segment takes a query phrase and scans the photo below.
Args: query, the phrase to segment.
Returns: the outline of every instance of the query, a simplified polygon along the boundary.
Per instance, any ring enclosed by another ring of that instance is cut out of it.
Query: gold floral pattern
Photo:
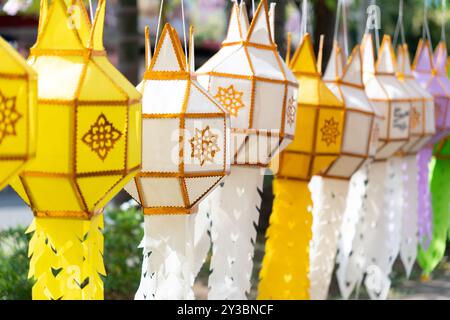
[[[114,148],[114,144],[119,140],[122,135],[122,133],[113,126],[106,118],[104,114],[100,114],[95,123],[91,127],[89,131],[83,136],[82,141],[88,145],[94,153],[95,152],[101,158],[99,159],[105,160],[109,152]]]
[[[410,116],[411,118],[411,129],[415,129],[420,125],[421,121],[421,117],[420,113],[415,109],[417,108],[413,108],[412,107]]]
[[[339,126],[339,122],[334,121],[333,117],[328,120],[325,120],[325,122],[323,126],[320,130],[322,134],[322,138],[321,140],[325,142],[328,146],[332,144],[336,144],[337,142],[337,138],[340,134],[338,127]]]
[[[220,149],[217,143],[218,135],[212,133],[209,126],[208,126],[201,130],[196,128],[194,137],[190,139],[191,149],[192,147],[191,158],[197,159],[202,167],[206,162],[214,163],[214,158],[216,154]]]
[[[296,110],[296,102],[293,96],[288,100],[287,113],[287,122],[290,127],[291,127],[295,124]]]
[[[2,143],[5,137],[10,136],[16,136],[16,124],[21,117],[21,114],[17,112],[16,107],[16,97],[6,98],[0,91],[0,144]]]
[[[231,116],[237,117],[240,109],[244,107],[244,103],[242,102],[243,92],[235,90],[234,86],[232,84],[227,88],[219,87],[215,97],[222,106],[228,111]]]

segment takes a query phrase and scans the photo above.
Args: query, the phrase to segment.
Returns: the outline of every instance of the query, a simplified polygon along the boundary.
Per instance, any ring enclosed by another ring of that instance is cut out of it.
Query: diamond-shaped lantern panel
[[[138,171],[141,161],[141,95],[109,61],[103,46],[103,30],[106,0],[100,0],[92,28],[84,5],[80,0],[73,3],[80,11],[79,20],[74,21],[64,0],[54,0],[49,4],[45,0],[41,1],[41,12],[37,42],[32,49],[28,62],[38,72],[38,144],[37,158],[12,184],[14,188],[33,209],[36,216],[87,218],[100,211],[104,206],[125,184]]]
[[[435,117],[436,133],[430,143],[434,143],[446,136],[450,133],[450,87],[448,83],[448,78],[445,71],[445,58],[441,58],[436,61],[433,59],[430,42],[421,39],[418,46],[413,66],[413,74],[420,84],[434,97],[435,109]],[[436,57],[439,55],[447,56],[445,43],[441,42],[436,49]],[[439,63],[435,66],[435,62]]]
[[[410,97],[402,84],[396,76],[396,65],[395,56],[390,37],[386,35],[384,36],[379,50],[377,63],[375,65],[373,41],[371,34],[365,34],[361,47],[363,58],[363,79],[366,93],[374,108],[382,114],[383,120],[380,125],[379,142],[377,149],[376,159],[385,159],[393,155],[404,145],[408,142],[409,134],[411,102]]]
[[[280,154],[278,172],[277,176],[309,181],[313,175],[318,174],[329,166],[340,154],[344,124],[345,110],[343,104],[330,90],[322,80],[316,65],[315,55],[310,35],[306,34],[293,57],[289,62],[289,66],[297,78],[299,83],[296,131],[294,141]]]
[[[187,68],[186,61],[177,32],[167,23],[163,30],[154,55],[145,73],[144,78],[139,87],[143,95],[143,147],[142,170],[124,189],[143,206],[144,214],[186,214],[195,212],[199,201],[211,191],[230,170],[230,150],[229,115],[209,93],[201,87],[195,78],[195,74],[191,73],[192,67]],[[191,40],[191,52],[193,47]]]
[[[37,75],[26,63],[24,59],[4,40],[0,36],[0,150],[0,191],[5,187],[12,177],[18,173],[27,163],[35,157],[36,147],[36,134],[37,88]]]
[[[282,150],[292,141],[295,130],[295,116],[297,105],[297,80],[280,57],[272,37],[269,25],[267,0],[261,0],[252,22],[248,27],[248,19],[244,4],[240,7],[235,3],[232,12],[227,36],[222,45],[221,50],[200,68],[197,72],[199,82],[219,101],[230,114],[231,118],[233,164],[242,165],[257,165],[264,166],[268,164],[272,157]]]
[[[360,49],[359,45],[354,48],[345,69],[342,56],[342,50],[336,41],[333,46],[332,53],[323,78],[328,87],[344,104],[345,112],[345,125],[343,133],[343,140],[340,155],[324,173],[325,176],[339,178],[348,179],[367,161],[375,156],[378,142],[379,123],[381,119],[380,114],[374,109],[365,92],[362,77],[362,62]]]
[[[406,154],[414,154],[421,150],[423,147],[435,133],[435,128],[434,101],[433,96],[422,87],[413,76],[411,66],[409,53],[407,44],[399,45],[397,52],[397,76],[410,97],[411,102],[410,123],[410,137],[407,143],[402,147],[401,151]]]

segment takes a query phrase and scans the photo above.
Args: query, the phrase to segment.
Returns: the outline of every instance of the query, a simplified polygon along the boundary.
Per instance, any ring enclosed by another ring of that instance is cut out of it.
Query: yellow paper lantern
[[[259,292],[259,299],[309,299],[309,244],[312,236],[311,232],[312,216],[308,209],[312,205],[308,184],[313,175],[319,174],[331,164],[340,154],[345,113],[344,104],[331,92],[323,81],[316,65],[316,60],[310,35],[306,33],[289,64],[299,83],[296,132],[294,141],[280,154],[277,174],[274,183],[274,191],[275,197],[273,210],[270,219],[270,225],[266,235],[266,247],[260,275]]]
[[[22,170],[27,163],[34,159],[36,151],[36,134],[37,76],[35,72],[27,65],[25,61],[4,39],[0,37],[0,191],[7,185],[11,178]]]
[[[99,273],[104,273],[102,258],[102,208],[139,171],[141,160],[141,95],[109,61],[103,46],[103,31],[106,1],[100,0],[92,27],[83,3],[78,0],[72,1],[70,11],[64,0],[53,0],[49,6],[48,1],[42,0],[37,43],[32,47],[28,63],[37,71],[39,79],[38,92],[38,148],[36,160],[11,185],[31,207],[36,218],[32,229],[35,233],[30,243],[31,260],[30,273],[37,281],[33,289],[33,299],[90,299],[103,297],[103,288]],[[76,19],[71,15],[77,11]]]

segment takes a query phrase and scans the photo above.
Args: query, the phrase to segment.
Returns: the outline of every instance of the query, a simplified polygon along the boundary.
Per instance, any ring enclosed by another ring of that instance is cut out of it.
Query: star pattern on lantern
[[[201,130],[196,128],[194,137],[190,139],[191,149],[192,147],[191,158],[197,159],[202,167],[207,161],[208,162],[214,163],[214,158],[216,154],[220,149],[217,142],[218,138],[218,135],[212,133],[209,126],[208,126]]]
[[[327,145],[328,146],[332,144],[336,144],[337,142],[337,138],[340,134],[339,129],[338,131],[339,122],[334,121],[333,117],[328,120],[325,120],[325,122],[323,126],[320,130],[322,134],[322,141],[324,141]]]
[[[239,109],[244,108],[244,103],[242,102],[243,92],[235,90],[234,85],[231,85],[227,88],[219,87],[215,97],[222,106],[228,111],[231,116],[237,117]]]
[[[413,109],[412,107],[410,116],[411,118],[411,129],[413,129],[417,128],[420,124],[421,116],[419,112],[414,108]]]
[[[114,144],[119,140],[122,135],[122,133],[113,126],[112,123],[107,120],[104,114],[100,114],[95,123],[91,127],[89,131],[83,136],[82,141],[88,145],[100,158],[100,159],[105,160],[109,152],[114,148]]]
[[[295,122],[296,112],[295,100],[294,97],[292,97],[288,100],[287,115],[287,122],[290,127],[292,127],[293,126]]]
[[[0,144],[2,143],[4,138],[8,136],[16,136],[16,124],[21,117],[21,114],[17,112],[16,107],[16,97],[7,98],[0,93]]]

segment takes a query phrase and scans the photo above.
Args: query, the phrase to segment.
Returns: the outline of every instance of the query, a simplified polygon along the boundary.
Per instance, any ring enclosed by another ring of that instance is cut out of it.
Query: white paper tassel
[[[340,293],[345,300],[349,298],[357,283],[361,283],[362,271],[362,260],[357,258],[361,256],[360,244],[361,240],[358,230],[359,231],[361,224],[361,220],[364,220],[362,207],[363,201],[366,195],[366,190],[369,165],[364,165],[351,177],[349,192],[346,201],[346,206],[342,223],[338,246],[338,254],[336,260],[338,267],[336,272]]]
[[[313,236],[310,247],[310,271],[309,275],[310,281],[310,298],[313,300],[323,300],[327,298],[330,283],[334,266],[338,240],[344,212],[345,208],[345,202],[348,190],[349,184],[348,180],[341,180],[325,178],[314,176],[309,185],[312,196],[313,204],[313,223],[312,228],[313,232]]]
[[[200,203],[198,212],[195,217],[194,246],[194,253],[192,275],[192,281],[195,281],[196,277],[200,271],[208,255],[211,245],[210,231],[211,229],[211,220],[210,215],[212,204],[214,197],[211,193]]]
[[[400,247],[399,237],[401,217],[401,204],[399,205],[401,198],[402,172],[398,165],[402,161],[398,158],[389,161],[377,162],[372,165],[369,174],[369,182],[367,192],[367,200],[368,202],[366,227],[364,233],[365,237],[364,248],[366,256],[365,265],[366,276],[365,283],[367,291],[371,299],[385,300],[388,296],[390,285],[389,274],[396,255]]]
[[[262,171],[258,168],[240,167],[232,167],[230,176],[226,178],[222,187],[218,187],[210,196],[212,201],[211,216],[212,225],[211,230],[211,237],[213,245],[211,264],[211,274],[209,278],[209,299],[235,299],[242,300],[247,299],[246,293],[250,292],[251,284],[251,277],[253,265],[254,245],[256,238],[256,225],[259,219],[259,210],[261,199],[258,189],[262,189],[263,179]]]
[[[408,156],[404,158],[403,175],[403,209],[401,233],[400,255],[402,263],[406,271],[407,277],[409,277],[413,267],[417,255],[418,237],[418,169],[416,156]]]
[[[145,217],[144,226],[145,235],[140,247],[143,248],[144,254],[140,286],[136,294],[135,299],[141,300],[143,299],[148,300],[173,299],[177,300],[186,299],[193,299],[192,283],[193,245],[194,215],[150,215]]]

